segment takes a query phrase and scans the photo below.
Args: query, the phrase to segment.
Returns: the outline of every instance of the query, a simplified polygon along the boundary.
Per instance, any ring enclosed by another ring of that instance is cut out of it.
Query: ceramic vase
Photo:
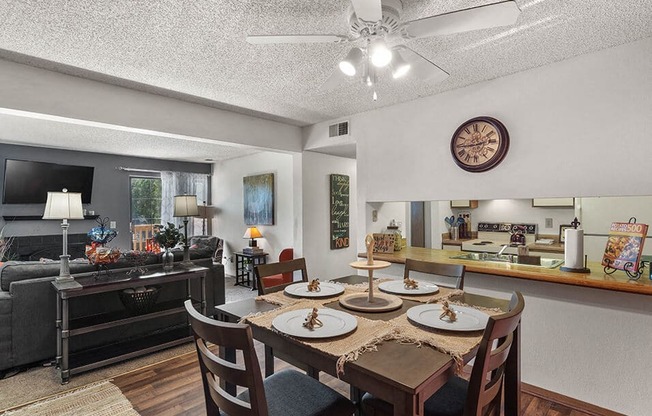
[[[174,261],[174,256],[170,248],[166,248],[162,255],[162,257],[163,267],[164,271],[169,271],[173,269]]]

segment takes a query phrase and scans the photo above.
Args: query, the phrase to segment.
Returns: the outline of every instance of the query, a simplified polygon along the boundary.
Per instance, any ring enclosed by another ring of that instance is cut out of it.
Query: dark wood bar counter
[[[462,252],[414,247],[405,247],[400,251],[392,253],[374,253],[374,259],[387,261],[392,263],[405,264],[406,257],[418,260],[452,264],[462,264],[466,266],[467,272],[503,276],[515,278],[586,287],[646,295],[652,295],[652,285],[647,268],[641,277],[637,280],[632,280],[622,271],[617,271],[611,275],[604,273],[602,264],[595,262],[589,262],[588,267],[592,273],[582,273],[562,272],[558,267],[551,269],[520,264],[454,259],[450,258]],[[358,253],[358,257],[366,258],[366,253]]]

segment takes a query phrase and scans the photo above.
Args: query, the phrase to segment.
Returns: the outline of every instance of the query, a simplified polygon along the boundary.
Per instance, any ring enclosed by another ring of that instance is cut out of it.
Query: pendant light
[[[390,65],[392,70],[392,75],[394,79],[400,78],[406,74],[411,69],[411,65],[405,61],[398,51],[394,51],[394,55],[392,61]]]
[[[351,49],[345,58],[339,64],[340,69],[345,75],[350,76],[354,76],[357,72],[356,68],[362,60],[362,52],[360,48],[355,47]]]
[[[372,64],[377,67],[384,67],[388,65],[392,59],[392,51],[388,48],[386,44],[382,38],[376,38],[370,42],[369,46],[369,50],[370,58]]]

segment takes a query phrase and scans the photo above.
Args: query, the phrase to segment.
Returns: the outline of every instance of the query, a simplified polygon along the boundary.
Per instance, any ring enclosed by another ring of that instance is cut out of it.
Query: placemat
[[[337,362],[337,375],[342,373],[345,362],[356,360],[360,354],[370,351],[375,351],[378,344],[384,340],[395,339],[396,328],[385,321],[372,320],[356,315],[358,325],[355,331],[346,335],[325,339],[304,339],[292,337],[296,341],[310,347],[339,358]],[[247,323],[276,331],[272,326],[272,320],[281,314],[298,309],[307,309],[315,307],[319,309],[323,308],[322,304],[313,300],[302,300],[261,314],[245,317]]]

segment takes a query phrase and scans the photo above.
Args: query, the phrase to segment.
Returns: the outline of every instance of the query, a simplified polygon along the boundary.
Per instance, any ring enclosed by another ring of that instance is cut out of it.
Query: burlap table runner
[[[436,303],[443,300],[447,300],[453,297],[459,296],[464,293],[462,290],[443,287],[439,287],[439,291],[433,294],[417,295],[406,295],[402,294],[396,295],[401,298],[407,300],[417,301],[423,303]]]
[[[464,364],[463,357],[479,345],[484,330],[469,332],[455,332],[443,331],[414,324],[409,321],[406,313],[389,321],[371,320],[357,315],[358,327],[353,333],[339,337],[318,340],[293,338],[300,343],[337,357],[337,374],[342,373],[345,362],[356,360],[361,353],[377,350],[377,345],[383,341],[394,340],[404,343],[412,343],[418,346],[425,344],[453,357],[457,365],[457,370],[461,371]],[[336,301],[340,297],[305,299],[289,296],[281,291],[256,298],[282,307],[268,312],[241,318],[246,322],[276,331],[272,326],[272,320],[282,313],[298,309],[323,308],[324,304]],[[439,293],[423,295],[397,295],[404,299],[425,303],[433,303],[448,300],[453,304],[473,307],[490,315],[504,313],[500,309],[488,308],[465,304],[454,298],[463,295],[463,290],[440,287]],[[345,290],[340,296],[368,291],[368,283],[352,285],[344,284]],[[381,279],[373,283],[375,292],[379,283],[393,279]]]
[[[314,339],[292,338],[300,343],[338,358],[337,365],[337,374],[343,373],[344,362],[356,360],[360,354],[370,351],[375,351],[378,344],[382,341],[395,338],[396,328],[385,321],[372,320],[356,315],[358,326],[354,332],[342,336],[324,339]],[[244,320],[250,324],[276,331],[272,326],[272,321],[281,314],[298,309],[323,308],[322,303],[309,300],[301,300],[292,304],[261,314],[245,317]]]
[[[463,294],[463,291],[444,287],[440,287],[440,291],[434,294],[420,295],[396,295],[407,300],[412,300],[424,303],[434,303],[455,296]],[[274,293],[258,296],[255,300],[261,300],[275,305],[284,306],[293,304],[301,301],[305,299],[287,295],[284,291],[279,291]],[[340,296],[364,292],[368,292],[368,283],[362,283],[353,285],[330,282],[344,286],[345,290]],[[332,296],[324,298],[310,298],[315,302],[322,304],[329,303],[340,298]],[[378,285],[383,282],[394,280],[389,278],[383,278],[373,282],[374,288],[374,292],[379,292]]]
[[[458,373],[464,366],[463,357],[479,345],[483,335],[484,329],[482,330],[467,332],[458,332],[452,333],[448,331],[439,330],[412,323],[408,318],[406,313],[389,321],[390,324],[396,328],[397,340],[407,343],[413,343],[419,346],[426,344],[436,349],[441,352],[451,355],[456,362]],[[484,312],[491,316],[503,313],[502,311],[485,308],[481,308]],[[456,304],[463,304],[460,302],[453,302]],[[470,305],[463,305],[466,306],[475,307]]]

